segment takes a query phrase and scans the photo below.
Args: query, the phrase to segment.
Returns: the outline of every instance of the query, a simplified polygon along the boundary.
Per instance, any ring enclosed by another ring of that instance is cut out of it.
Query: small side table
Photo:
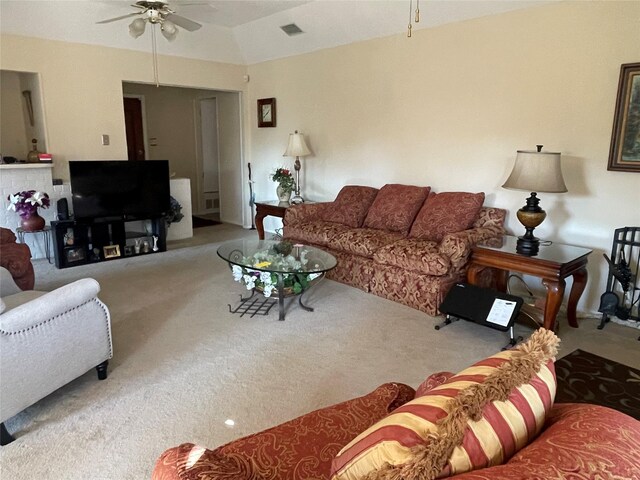
[[[51,263],[50,244],[51,226],[47,225],[42,230],[32,231],[25,231],[22,227],[18,227],[16,230],[18,241],[21,243],[25,243],[24,238],[24,234],[42,234],[44,238],[44,243],[45,255],[49,263]]]
[[[537,256],[529,256],[517,253],[516,248],[517,237],[506,235],[500,245],[479,244],[473,247],[467,277],[468,283],[477,284],[479,272],[486,268],[494,268],[498,273],[498,289],[506,292],[509,271],[513,271],[539,277],[546,288],[547,292],[544,314],[544,328],[555,331],[556,317],[561,305],[565,289],[565,279],[570,276],[574,277],[568,301],[567,314],[569,324],[573,327],[578,328],[576,313],[577,304],[586,286],[588,276],[586,266],[588,261],[587,257],[593,251],[586,248],[556,243],[546,246],[541,246]]]
[[[263,221],[266,216],[272,216],[284,219],[285,213],[290,204],[276,201],[266,201],[264,202],[255,202],[256,210],[255,222],[258,235],[260,240],[264,240],[265,236]]]

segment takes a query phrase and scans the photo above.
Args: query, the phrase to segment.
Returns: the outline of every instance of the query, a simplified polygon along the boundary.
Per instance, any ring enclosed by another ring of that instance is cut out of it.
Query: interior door
[[[145,160],[144,135],[143,131],[142,110],[142,104],[140,99],[134,98],[124,97],[124,106],[126,133],[128,160]]]

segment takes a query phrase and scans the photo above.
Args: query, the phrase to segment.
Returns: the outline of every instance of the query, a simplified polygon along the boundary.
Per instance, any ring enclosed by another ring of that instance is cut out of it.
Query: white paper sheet
[[[500,299],[495,299],[492,306],[490,311],[486,320],[488,322],[505,327],[508,325],[512,315],[517,305],[517,303],[513,301],[504,300]]]

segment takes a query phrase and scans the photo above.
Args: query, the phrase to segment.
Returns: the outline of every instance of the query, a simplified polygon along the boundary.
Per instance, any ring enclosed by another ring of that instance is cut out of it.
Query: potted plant
[[[13,210],[21,216],[21,226],[24,231],[38,231],[44,229],[45,223],[45,219],[39,216],[38,212],[38,208],[49,208],[50,204],[50,199],[47,193],[34,190],[29,190],[16,193],[7,197],[9,201],[8,210]]]
[[[284,168],[277,168],[275,172],[271,175],[271,179],[279,184],[276,190],[279,202],[288,203],[291,197],[292,192],[295,190],[295,182],[293,176],[289,170]]]

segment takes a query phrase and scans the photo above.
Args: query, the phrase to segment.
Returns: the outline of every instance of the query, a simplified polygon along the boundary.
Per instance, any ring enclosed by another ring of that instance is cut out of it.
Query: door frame
[[[194,104],[196,148],[196,174],[197,178],[196,193],[198,200],[197,210],[196,214],[201,214],[205,212],[204,205],[204,162],[202,132],[202,111],[201,106],[203,100],[208,100],[215,99],[216,121],[215,126],[218,138],[217,145],[218,179],[219,215],[222,216],[222,206],[220,200],[220,186],[221,182],[220,167],[220,132],[219,125],[220,121],[219,108],[219,99],[214,93],[210,96],[205,96],[195,99]]]
[[[142,130],[143,128],[143,140],[145,151],[145,160],[149,160],[150,158],[149,140],[148,137],[147,128],[146,109],[145,96],[141,94],[123,94],[123,98],[132,98],[140,100],[141,104]]]

